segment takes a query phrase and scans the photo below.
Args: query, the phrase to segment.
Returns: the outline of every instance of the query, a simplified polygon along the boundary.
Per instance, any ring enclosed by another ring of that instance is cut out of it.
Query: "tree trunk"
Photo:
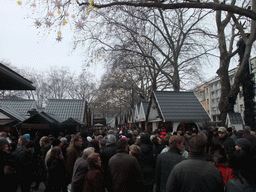
[[[174,66],[173,82],[173,87],[174,91],[180,91],[180,82],[179,71],[177,66]]]
[[[232,97],[229,96],[230,90],[230,83],[228,71],[228,68],[230,60],[226,57],[222,56],[220,59],[220,67],[217,72],[217,73],[220,78],[221,88],[221,92],[220,101],[218,106],[220,111],[220,117],[222,126],[226,125],[225,124],[227,112],[234,112],[233,108],[236,100],[236,96],[232,96]]]

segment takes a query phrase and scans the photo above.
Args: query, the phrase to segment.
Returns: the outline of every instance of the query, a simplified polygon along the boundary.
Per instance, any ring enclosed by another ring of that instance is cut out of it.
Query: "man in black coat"
[[[116,142],[117,142],[116,136],[112,134],[109,134],[107,137],[107,141],[106,146],[103,150],[101,154],[102,163],[102,167],[105,173],[107,172],[108,163],[111,157],[115,155],[117,152]]]
[[[219,127],[218,130],[218,137],[214,142],[214,144],[218,144],[223,146],[225,150],[227,155],[228,155],[228,157],[232,156],[235,151],[235,143],[233,139],[229,137],[228,132],[227,134],[227,129],[224,127]]]
[[[184,137],[177,135],[175,136],[170,137],[169,142],[169,144],[170,148],[168,152],[163,153],[159,154],[157,158],[156,171],[155,170],[156,176],[155,174],[156,180],[156,192],[165,192],[166,190],[166,185],[167,179],[170,173],[174,166],[184,160],[186,159],[181,155],[181,151],[183,150],[185,141]]]
[[[34,142],[30,141],[26,143],[25,149],[18,154],[17,155],[17,166],[16,164],[17,177],[21,188],[21,192],[28,192],[30,191],[30,187],[33,181],[34,175],[36,168],[36,162],[34,157],[32,153],[33,153],[34,147]]]
[[[166,186],[166,192],[220,192],[224,192],[224,188],[223,179],[221,174],[219,170],[215,166],[208,162],[206,160],[205,156],[207,141],[206,137],[202,135],[199,135],[192,138],[189,142],[189,147],[190,151],[188,159],[181,162],[174,166],[168,178]]]
[[[143,182],[142,180],[143,176],[142,171],[140,165],[138,161],[134,156],[128,155],[128,144],[126,140],[124,139],[120,139],[117,143],[117,149],[118,153],[112,157],[109,161],[108,166],[108,171],[110,175],[111,181],[111,185],[112,187],[108,190],[111,192],[133,192],[138,191],[140,192],[143,187]]]

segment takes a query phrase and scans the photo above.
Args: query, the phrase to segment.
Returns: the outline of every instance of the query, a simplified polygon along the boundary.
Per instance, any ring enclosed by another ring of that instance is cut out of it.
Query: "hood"
[[[145,144],[141,144],[140,148],[141,148],[142,153],[148,154],[149,153],[153,150],[153,146],[151,145]]]

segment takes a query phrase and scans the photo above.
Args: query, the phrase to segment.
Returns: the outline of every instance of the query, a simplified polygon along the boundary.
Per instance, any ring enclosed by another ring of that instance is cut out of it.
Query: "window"
[[[240,105],[240,113],[243,113],[243,105]]]
[[[243,98],[242,91],[239,91],[239,97],[241,100],[242,96]]]
[[[216,92],[216,96],[219,97],[220,97],[220,90],[217,90]]]

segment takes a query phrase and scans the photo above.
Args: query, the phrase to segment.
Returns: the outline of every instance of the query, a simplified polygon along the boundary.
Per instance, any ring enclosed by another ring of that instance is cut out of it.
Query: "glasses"
[[[225,134],[225,132],[218,132],[218,134]]]

